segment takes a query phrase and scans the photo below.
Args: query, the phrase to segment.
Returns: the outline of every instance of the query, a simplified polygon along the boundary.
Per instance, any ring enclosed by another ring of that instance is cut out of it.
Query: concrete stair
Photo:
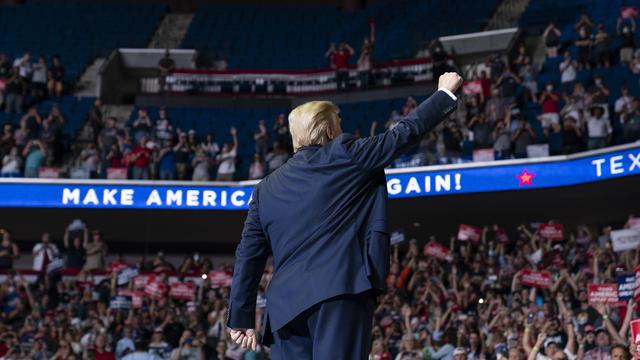
[[[179,47],[186,33],[193,18],[194,13],[167,13],[162,20],[152,38],[147,48],[173,49]]]
[[[117,118],[116,127],[124,127],[129,119],[130,115],[134,108],[134,105],[106,105],[106,110],[107,116],[111,116]]]
[[[106,60],[105,58],[96,58],[93,63],[86,68],[80,79],[76,85],[74,96],[83,97],[98,97],[98,74],[100,69]]]
[[[519,18],[525,10],[530,0],[504,0],[498,7],[485,28],[485,30],[494,30],[508,28],[517,26]]]

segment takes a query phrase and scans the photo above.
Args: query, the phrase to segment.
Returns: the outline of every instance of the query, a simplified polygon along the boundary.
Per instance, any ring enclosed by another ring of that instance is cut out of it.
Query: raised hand
[[[438,86],[439,89],[442,88],[446,89],[453,93],[458,90],[461,85],[463,81],[461,76],[454,72],[447,72],[439,77]]]
[[[608,310],[605,304],[603,303],[597,303],[591,306],[601,315],[606,315],[608,311],[606,310]]]
[[[536,346],[541,347],[544,343],[545,340],[547,336],[548,335],[544,332],[543,332],[539,334],[538,335],[536,343]]]

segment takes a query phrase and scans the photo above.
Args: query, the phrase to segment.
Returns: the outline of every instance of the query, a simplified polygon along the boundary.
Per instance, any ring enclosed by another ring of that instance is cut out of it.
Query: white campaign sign
[[[617,230],[611,231],[611,236],[613,248],[614,251],[618,252],[620,251],[633,250],[637,249],[640,245],[640,230],[634,229],[623,229],[621,230]]]

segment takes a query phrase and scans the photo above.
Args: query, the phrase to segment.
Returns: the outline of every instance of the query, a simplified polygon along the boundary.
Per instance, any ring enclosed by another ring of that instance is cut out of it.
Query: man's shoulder
[[[358,140],[358,137],[350,133],[343,133],[334,138],[333,140],[323,147],[324,149],[332,151],[340,148],[346,144],[347,144],[356,140]]]

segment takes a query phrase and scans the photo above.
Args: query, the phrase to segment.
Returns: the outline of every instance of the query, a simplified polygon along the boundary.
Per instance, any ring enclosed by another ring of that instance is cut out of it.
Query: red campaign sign
[[[638,356],[640,356],[640,319],[636,319],[631,321],[630,324],[633,342],[634,342],[636,354]]]
[[[424,256],[432,256],[440,260],[445,260],[450,261],[451,257],[449,254],[449,249],[446,247],[435,242],[435,241],[431,241],[424,247]]]
[[[194,283],[171,283],[170,288],[169,295],[173,298],[178,299],[191,300],[195,299],[195,288]]]
[[[468,240],[475,243],[480,243],[482,231],[481,228],[469,225],[464,224],[460,224],[458,234],[458,240],[464,241]]]
[[[640,218],[636,217],[633,217],[628,220],[628,222],[629,228],[633,229],[637,229],[640,230]]]
[[[126,263],[122,262],[115,260],[117,261],[113,261],[110,266],[110,272],[117,272],[125,268],[129,267]]]
[[[561,241],[564,239],[563,226],[562,224],[540,224],[538,228],[539,233],[541,237],[551,240],[556,241]]]
[[[509,239],[507,234],[505,230],[502,228],[498,228],[496,231],[496,238],[499,243],[505,244],[509,243]]]
[[[588,303],[591,304],[600,303],[604,303],[610,305],[622,305],[618,298],[618,284],[588,284]]]
[[[622,18],[626,19],[631,18],[635,18],[637,17],[639,12],[637,7],[633,6],[622,6],[620,9],[620,13]]]
[[[223,271],[210,271],[208,275],[209,280],[213,288],[226,287],[231,286],[231,283],[232,277],[230,273]]]
[[[481,94],[482,92],[482,85],[480,80],[475,80],[471,81],[468,81],[464,82],[463,87],[463,94],[468,94],[472,95],[477,94]]]
[[[538,288],[545,288],[547,289],[552,287],[552,283],[551,276],[550,272],[546,271],[536,271],[528,269],[523,269],[521,281],[523,285],[530,286]]]
[[[132,306],[134,309],[143,307],[142,306],[142,302],[144,294],[143,292],[126,289],[119,289],[118,291],[118,295],[123,296],[130,296],[132,299]]]
[[[144,288],[144,294],[149,297],[153,299],[159,299],[163,297],[166,291],[166,285],[162,283],[154,282],[150,283],[148,283]]]
[[[133,280],[134,284],[134,288],[139,289],[144,289],[147,284],[154,282],[156,278],[155,275],[137,275]]]

